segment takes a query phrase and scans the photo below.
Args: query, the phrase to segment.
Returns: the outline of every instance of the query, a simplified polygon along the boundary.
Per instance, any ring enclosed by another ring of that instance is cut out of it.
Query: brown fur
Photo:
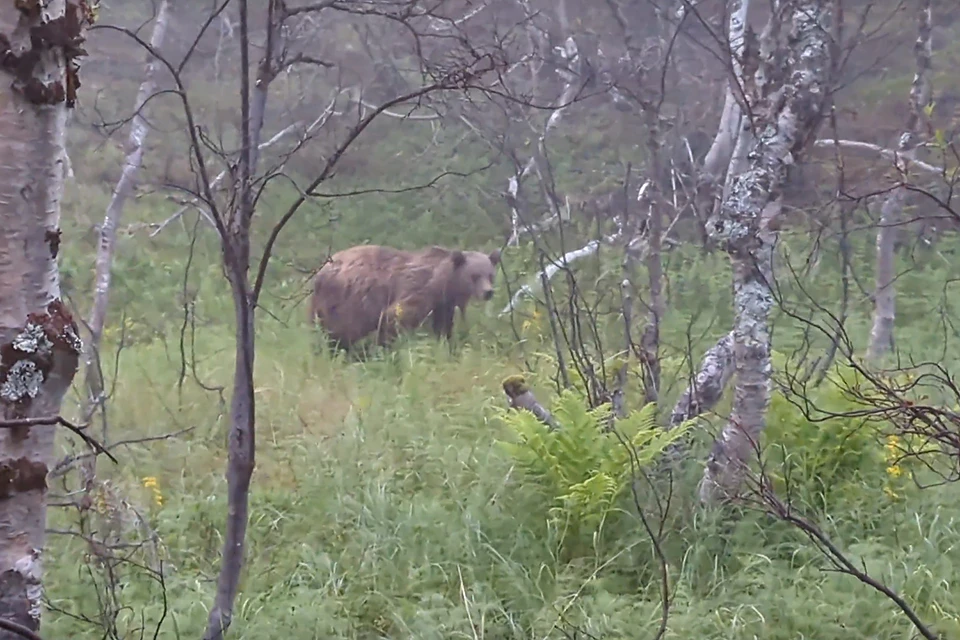
[[[412,252],[379,245],[361,245],[338,252],[319,271],[314,280],[314,288],[310,303],[310,321],[321,324],[332,340],[347,348],[368,335],[376,333],[378,343],[382,345],[390,343],[400,330],[411,330],[420,326],[430,317],[434,335],[451,338],[456,308],[465,318],[465,309],[471,299],[488,299],[492,296],[496,267],[501,258],[498,249],[488,254],[434,247]]]

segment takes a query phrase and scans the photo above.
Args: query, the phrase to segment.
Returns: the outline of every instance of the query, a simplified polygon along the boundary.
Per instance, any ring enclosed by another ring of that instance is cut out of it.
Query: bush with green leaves
[[[765,438],[766,471],[774,481],[778,493],[789,492],[792,499],[819,510],[828,510],[832,499],[866,487],[874,487],[891,499],[898,499],[910,481],[903,468],[910,466],[908,461],[899,461],[897,430],[887,421],[870,415],[865,404],[851,393],[850,389],[857,389],[856,396],[870,396],[870,383],[849,366],[837,366],[817,388],[805,390],[801,399],[775,391],[772,395]]]
[[[564,390],[550,409],[561,428],[552,431],[527,410],[504,413],[503,420],[513,437],[513,441],[498,441],[499,445],[510,454],[524,474],[544,494],[550,506],[547,513],[548,521],[559,533],[560,545],[570,552],[582,542],[594,541],[620,512],[618,502],[638,472],[654,464],[670,444],[680,438],[690,426],[686,425],[670,430],[662,429],[657,420],[657,406],[651,403],[616,421],[614,430],[608,428],[613,413],[609,404],[591,409],[582,395],[572,390]]]

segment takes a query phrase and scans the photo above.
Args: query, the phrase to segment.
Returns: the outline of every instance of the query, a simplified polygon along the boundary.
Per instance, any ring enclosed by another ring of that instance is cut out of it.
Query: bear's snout
[[[488,301],[493,297],[494,293],[493,289],[485,291],[482,295],[484,300]]]

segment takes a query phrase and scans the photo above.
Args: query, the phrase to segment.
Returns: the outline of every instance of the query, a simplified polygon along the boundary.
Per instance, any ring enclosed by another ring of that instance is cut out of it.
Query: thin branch
[[[84,432],[84,428],[76,425],[61,416],[57,416],[38,417],[14,419],[6,419],[0,420],[0,428],[7,429],[40,426],[63,426],[77,435],[88,445],[99,453],[106,455],[114,463],[119,464],[117,459],[95,439]]]

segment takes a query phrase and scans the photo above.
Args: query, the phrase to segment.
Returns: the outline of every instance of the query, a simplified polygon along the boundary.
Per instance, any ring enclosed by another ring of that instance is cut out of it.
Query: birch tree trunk
[[[677,401],[671,414],[667,428],[672,429],[713,409],[722,396],[734,369],[733,345],[734,336],[732,332],[724,336],[704,354],[697,372]]]
[[[874,364],[892,350],[894,342],[895,304],[895,242],[908,189],[902,184],[892,190],[882,205],[880,224],[876,240],[875,288],[873,321],[866,358]],[[906,126],[897,146],[895,164],[903,182],[915,152],[922,140],[926,109],[931,104],[932,94],[930,75],[932,64],[932,21],[931,0],[921,0],[918,4],[919,35],[915,44],[916,73],[910,90],[910,112]]]
[[[704,160],[703,177],[713,184],[717,184],[727,168],[737,140],[741,121],[741,109],[736,99],[733,88],[728,83],[717,134]],[[733,79],[742,85],[742,60],[745,42],[744,38],[750,5],[750,0],[729,0],[728,10],[730,15],[728,25],[729,44],[731,51],[731,64],[733,72]]]
[[[126,150],[127,151],[121,176],[115,188],[100,228],[100,241],[95,265],[94,298],[88,323],[90,336],[84,355],[85,379],[87,397],[83,415],[88,419],[93,413],[95,406],[102,402],[103,380],[98,354],[107,313],[117,230],[127,198],[131,195],[141,166],[148,127],[143,113],[156,88],[155,74],[158,61],[148,52],[143,81],[137,93]],[[163,0],[158,10],[150,43],[154,51],[161,50],[166,33],[173,0]],[[103,433],[102,439],[106,442],[107,434]]]
[[[828,97],[835,53],[831,41],[834,0],[794,0],[781,3],[764,31],[764,48],[753,90],[745,92],[758,119],[752,123],[752,143],[745,170],[733,176],[712,231],[731,257],[734,274],[735,321],[733,334],[736,383],[732,414],[710,454],[700,487],[700,499],[710,505],[735,496],[741,485],[744,469],[755,452],[757,443],[764,428],[770,393],[771,374],[769,317],[773,306],[772,280],[775,232],[772,223],[780,212],[781,192],[789,168],[808,146],[819,123]]]
[[[553,109],[538,140],[538,149],[543,149],[549,134],[557,125],[581,88],[577,81],[582,81],[583,71],[583,59],[580,53],[575,39],[571,35],[565,39],[562,55],[564,59],[573,71],[565,71],[561,74],[565,80],[563,91],[554,104]],[[537,156],[534,152],[520,171],[509,179],[508,186],[505,194],[508,204],[511,208],[511,234],[507,242],[508,246],[517,246],[522,232],[521,225],[522,221],[519,209],[519,192],[522,181],[537,167]],[[550,218],[548,217],[540,223],[545,225]]]
[[[60,204],[67,164],[64,146],[67,114],[74,101],[78,78],[72,51],[36,33],[62,33],[57,42],[83,41],[85,28],[92,19],[86,4],[78,0],[62,0],[45,3],[43,11],[33,11],[31,3],[5,2],[0,10],[0,43],[5,51],[0,78],[0,303],[0,529],[0,618],[35,632],[39,630],[42,604],[42,553],[45,543],[47,472],[54,452],[55,420],[77,368],[82,347],[75,322],[60,300],[58,262]],[[14,421],[28,418],[49,419],[49,425],[14,426]],[[0,629],[0,640],[24,637],[19,633]]]
[[[660,345],[660,324],[665,313],[665,305],[663,294],[662,242],[664,229],[663,218],[664,199],[659,189],[655,188],[651,192],[647,221],[647,253],[645,259],[648,276],[649,300],[647,321],[641,339],[641,350],[643,355],[644,383],[644,403],[654,403],[659,401],[661,380]],[[647,146],[650,157],[649,176],[661,176],[661,142],[662,132],[659,126],[660,113],[649,112],[647,116]]]
[[[697,192],[698,208],[705,213],[704,220],[712,214],[717,200],[728,194],[731,181],[731,173],[742,167],[740,160],[747,143],[741,108],[736,99],[733,88],[728,84],[717,134],[704,160],[698,182]],[[719,402],[733,373],[734,363],[733,353],[734,343],[732,330],[705,353],[698,369],[677,401],[666,428],[671,429],[712,409]],[[750,4],[750,0],[728,0],[728,36],[731,56],[732,80],[743,87],[743,67],[746,27]],[[668,450],[673,461],[683,456],[685,447],[683,441],[675,441]],[[725,180],[723,192],[719,190],[720,180]]]

